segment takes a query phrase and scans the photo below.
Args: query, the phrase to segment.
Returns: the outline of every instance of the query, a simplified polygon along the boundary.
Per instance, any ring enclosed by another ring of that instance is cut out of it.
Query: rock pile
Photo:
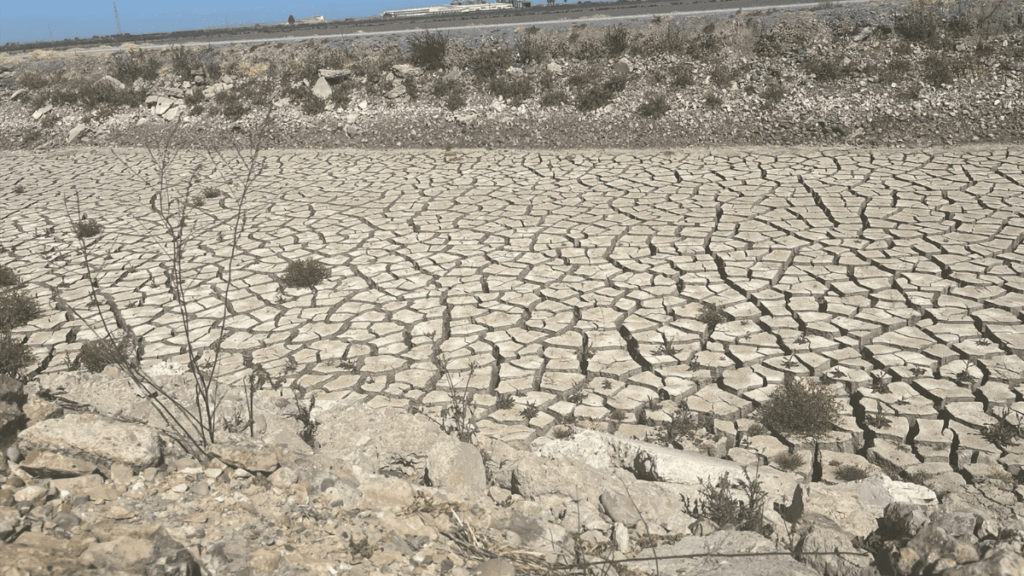
[[[5,575],[52,574],[341,574],[503,575],[541,573],[549,568],[615,561],[614,566],[647,574],[689,574],[713,564],[719,575],[798,574],[1020,574],[1023,567],[1024,524],[972,504],[954,491],[940,503],[929,489],[876,476],[848,484],[803,483],[799,475],[757,470],[767,496],[764,535],[716,525],[683,503],[701,499],[701,479],[745,478],[738,464],[585,430],[564,439],[541,438],[519,448],[483,435],[472,445],[445,435],[431,419],[399,410],[355,405],[322,412],[314,449],[297,438],[295,421],[283,414],[266,414],[266,430],[260,438],[226,434],[209,447],[209,458],[201,461],[183,454],[163,430],[95,414],[66,412],[54,402],[34,396],[25,407],[31,421],[3,464],[0,482],[0,549]]]

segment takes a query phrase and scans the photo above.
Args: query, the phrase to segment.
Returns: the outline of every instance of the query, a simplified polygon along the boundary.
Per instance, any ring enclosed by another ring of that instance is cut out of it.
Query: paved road
[[[243,351],[275,373],[295,364],[291,377],[326,408],[343,399],[437,411],[449,402],[446,374],[475,392],[483,431],[515,440],[549,432],[560,417],[599,422],[625,415],[620,433],[643,434],[636,417],[649,400],[670,399],[645,413],[652,422],[668,420],[676,402],[719,419],[716,426],[733,434],[752,424],[745,418],[786,376],[829,375],[837,381],[845,416],[830,445],[848,453],[867,441],[903,466],[938,473],[992,461],[1016,471],[1024,460],[1024,447],[998,448],[980,434],[1004,409],[1024,414],[1024,149],[935,152],[840,151],[836,153],[771,151],[716,153],[580,152],[273,152],[250,211],[230,297],[225,380],[240,377]],[[146,361],[181,360],[182,333],[165,281],[165,248],[146,191],[108,151],[76,150],[52,153],[10,153],[0,163],[2,181],[24,185],[24,195],[2,191],[2,242],[48,314],[21,331],[51,373],[63,371],[89,333],[67,310],[97,319],[60,197],[76,184],[86,213],[106,226],[93,248],[101,288],[136,336],[144,337]],[[228,210],[211,201],[199,211],[194,241],[184,256],[194,328],[202,335],[221,315],[220,284],[229,251]],[[311,256],[329,264],[334,274],[316,290],[282,289],[278,281],[288,262]],[[707,304],[721,305],[727,317],[712,330],[699,319]],[[201,169],[200,184],[228,190],[227,174]],[[133,168],[145,165],[145,153],[127,152],[121,157]],[[513,394],[515,409],[496,410],[498,394]],[[184,155],[174,165],[187,173],[200,159]],[[541,410],[528,422],[520,412],[531,403]],[[762,437],[759,450],[785,449]]]

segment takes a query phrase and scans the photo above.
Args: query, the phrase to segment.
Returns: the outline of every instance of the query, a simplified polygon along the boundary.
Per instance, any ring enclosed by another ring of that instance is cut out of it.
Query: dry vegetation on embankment
[[[278,121],[272,140],[276,147],[477,147],[508,148],[673,147],[719,145],[923,145],[1020,142],[1024,129],[1024,4],[1019,0],[961,0],[947,3],[915,2],[879,6],[817,7],[801,11],[741,14],[715,19],[655,18],[640,25],[579,24],[560,29],[523,28],[486,36],[424,32],[374,41],[307,41],[296,44],[269,43],[217,49],[132,50],[105,57],[35,53],[24,59],[7,59],[0,81],[0,147],[6,150],[65,146],[73,132],[75,144],[128,146],[145,143],[154,130],[180,118],[186,131],[210,143],[250,122],[272,104]],[[324,69],[328,86],[318,97],[313,90]]]

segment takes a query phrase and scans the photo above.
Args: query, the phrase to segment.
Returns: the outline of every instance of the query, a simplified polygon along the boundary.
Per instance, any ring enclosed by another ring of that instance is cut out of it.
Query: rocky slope
[[[185,455],[166,432],[112,415],[73,412],[82,407],[33,384],[23,410],[29,421],[0,467],[0,545],[5,575],[50,574],[469,574],[496,575],[555,573],[702,574],[712,566],[721,575],[820,574],[1019,574],[1023,567],[1024,524],[1007,508],[990,506],[999,491],[984,483],[947,492],[940,502],[932,490],[879,475],[855,482],[802,484],[798,475],[757,468],[583,429],[564,439],[541,438],[517,447],[482,435],[471,445],[447,436],[426,416],[356,404],[319,412],[319,428],[311,447],[299,439],[300,424],[268,390],[257,402],[260,419],[254,439],[238,433],[222,436],[203,461]],[[763,497],[763,523],[757,532],[716,525],[696,504],[730,506],[747,502],[743,479],[753,476]],[[118,387],[117,371],[107,373],[108,382]]]
[[[208,144],[222,142],[272,104],[278,124],[272,138],[274,147],[465,148],[616,148],[742,145],[808,145],[831,144],[909,146],[986,142],[1019,142],[1023,131],[1024,36],[1011,11],[999,16],[999,27],[976,25],[966,31],[909,26],[891,6],[878,6],[699,21],[663,19],[628,27],[574,25],[571,29],[531,29],[499,31],[487,36],[460,35],[447,38],[444,53],[416,52],[409,37],[326,43],[317,39],[294,45],[270,43],[193,54],[190,60],[172,50],[155,55],[156,61],[42,53],[6,58],[0,81],[0,146],[6,149],[75,145],[126,146],[146,144],[160,127],[180,119],[186,132]],[[136,105],[126,105],[113,96],[87,96],[100,82]],[[158,66],[149,79],[133,80],[134,67]],[[127,81],[102,80],[104,71]],[[269,88],[256,86],[271,78]]]

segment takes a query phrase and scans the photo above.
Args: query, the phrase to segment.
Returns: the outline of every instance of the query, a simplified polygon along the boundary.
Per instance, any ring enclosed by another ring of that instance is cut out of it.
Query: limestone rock
[[[982,560],[977,562],[964,564],[950,568],[941,572],[940,576],[1016,576],[1024,573],[1024,558],[1019,554],[1011,550],[999,549]]]
[[[86,460],[106,468],[118,462],[129,465],[138,470],[157,464],[162,456],[162,449],[159,437],[153,429],[137,424],[123,422],[91,414],[70,414],[58,419],[53,419],[40,422],[22,431],[19,437],[20,448],[25,452],[34,450],[51,452],[78,459]]]
[[[70,143],[75,141],[90,129],[85,124],[79,123],[70,131],[67,138],[67,142]]]
[[[94,463],[84,460],[66,457],[58,453],[33,451],[29,453],[21,464],[22,469],[37,477],[58,478],[63,478],[81,476],[93,473],[97,468]]]
[[[487,480],[482,457],[479,450],[470,444],[462,442],[438,442],[428,451],[425,475],[429,480],[430,485],[443,489],[462,499],[473,500],[483,497],[487,487]]]
[[[24,404],[23,412],[31,423],[53,418],[58,418],[64,414],[63,408],[59,404],[34,397]]]
[[[105,75],[94,83],[97,85],[104,85],[109,86],[117,90],[124,90],[125,86],[122,82],[113,77],[109,75]]]
[[[840,527],[836,522],[819,514],[810,514],[803,517],[797,525],[795,531],[800,538],[794,550],[795,557],[825,576],[865,576],[873,558],[868,552],[856,548],[853,542],[854,536]],[[833,555],[827,553],[843,553]]]
[[[35,111],[34,111],[32,115],[33,119],[38,120],[43,116],[48,113],[53,109],[53,105],[45,105]]]
[[[34,484],[36,485],[25,486],[14,493],[14,498],[15,502],[26,502],[35,506],[40,504],[45,501],[49,490],[49,485],[44,485]]]
[[[893,502],[886,506],[883,516],[879,521],[880,530],[889,538],[900,540],[909,539],[919,532],[921,528],[930,522],[927,507],[903,502]]]
[[[226,464],[252,472],[260,472],[269,474],[275,471],[279,466],[278,458],[274,450],[260,443],[253,441],[243,441],[239,443],[218,443],[209,447],[210,454],[217,457]]]
[[[331,69],[319,69],[319,76],[327,80],[328,82],[339,81],[343,80],[351,76],[352,72],[351,70],[346,68],[341,70]]]
[[[392,71],[397,78],[414,77],[420,76],[423,72],[423,69],[407,64],[397,64],[392,67]]]
[[[377,410],[359,406],[318,414],[321,421],[317,437],[321,444],[321,453],[334,455],[339,463],[358,466],[371,473],[420,481],[428,477],[434,486],[456,494],[462,493],[482,496],[486,489],[482,459],[477,450],[442,432],[438,425],[424,416],[389,408]]]
[[[905,547],[913,550],[925,565],[930,565],[943,558],[950,558],[957,564],[961,564],[979,561],[979,554],[972,544],[966,539],[958,539],[947,533],[943,528],[932,525],[928,525],[923,528],[909,541]]]
[[[617,492],[607,491],[600,495],[600,502],[603,509],[608,516],[614,521],[628,527],[634,527],[637,523],[641,521],[641,517],[637,509],[627,496]]]
[[[26,397],[23,391],[23,385],[19,381],[4,375],[0,375],[0,446],[7,446],[11,445],[24,418],[23,409]]]
[[[286,466],[282,466],[270,475],[268,479],[274,488],[284,489],[288,488],[298,480],[298,475],[294,470]]]
[[[163,115],[179,102],[175,99],[164,96],[159,96],[153,109],[154,113],[158,115]]]
[[[314,85],[312,91],[314,95],[324,100],[329,99],[332,93],[332,89],[326,78],[320,77]]]
[[[893,502],[900,502],[923,505],[938,503],[934,493],[919,485],[893,481],[886,476],[875,476],[864,480],[834,485],[814,484],[809,486],[804,498],[805,513],[815,512],[833,519],[846,530],[860,537],[865,537],[877,528],[879,518],[884,515],[886,506]]]

